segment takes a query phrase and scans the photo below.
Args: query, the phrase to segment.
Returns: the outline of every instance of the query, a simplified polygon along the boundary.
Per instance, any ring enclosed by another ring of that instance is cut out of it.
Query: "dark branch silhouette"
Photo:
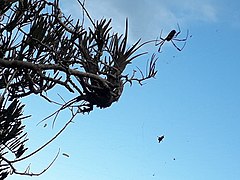
[[[112,29],[111,23],[111,19],[101,19],[94,22],[84,6],[84,2],[78,1],[83,11],[83,15],[82,19],[75,20],[63,13],[59,6],[59,0],[52,1],[44,0],[2,0],[0,3],[0,113],[0,179],[6,178],[9,174],[34,175],[38,175],[42,173],[32,173],[29,166],[25,171],[21,172],[17,171],[14,166],[15,163],[26,159],[34,155],[54,140],[72,121],[77,114],[82,113],[82,114],[91,112],[95,107],[100,108],[105,108],[109,107],[121,97],[125,85],[128,83],[138,82],[141,86],[143,81],[155,77],[156,73],[156,55],[154,54],[149,58],[146,73],[137,67],[132,73],[126,72],[126,67],[131,64],[133,60],[147,53],[148,52],[137,52],[140,48],[146,44],[155,42],[155,39],[143,43],[140,39],[131,46],[128,43],[128,19],[126,19],[125,30],[124,34],[115,33]],[[59,114],[64,110],[69,110],[72,116],[62,129],[51,139],[36,150],[24,156],[26,151],[25,142],[28,140],[27,135],[22,124],[22,120],[28,117],[22,115],[22,110],[24,106],[20,102],[21,98],[28,97],[33,94],[35,94],[49,102],[59,106],[59,109],[51,114],[41,121],[41,122],[53,117],[53,126]],[[74,98],[66,100],[63,103],[57,102],[48,96],[47,92],[57,86],[66,89],[69,93],[74,94]],[[93,26],[86,28],[84,27],[84,14]],[[8,153],[14,154],[16,158],[11,160],[6,157]],[[52,162],[43,172],[50,167],[55,160],[55,157]]]

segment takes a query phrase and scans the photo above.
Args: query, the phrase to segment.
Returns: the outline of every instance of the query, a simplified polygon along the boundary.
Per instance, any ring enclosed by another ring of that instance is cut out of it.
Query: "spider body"
[[[157,39],[155,45],[158,46],[159,46],[158,52],[161,52],[161,49],[164,43],[167,41],[169,42],[170,41],[178,51],[182,51],[185,46],[186,42],[188,38],[188,34],[189,32],[187,29],[187,33],[186,37],[181,39],[177,38],[178,36],[181,32],[179,25],[180,24],[177,24],[178,28],[178,31],[174,30],[170,31],[168,35],[164,38],[162,38],[162,31],[161,29],[160,37],[161,38]],[[181,48],[176,45],[175,41],[180,41],[184,42],[183,46]]]
[[[158,136],[158,143],[159,143],[164,139],[164,135],[160,136]]]
[[[176,30],[172,30],[167,36],[165,39],[167,41],[171,41],[175,35],[176,34]]]

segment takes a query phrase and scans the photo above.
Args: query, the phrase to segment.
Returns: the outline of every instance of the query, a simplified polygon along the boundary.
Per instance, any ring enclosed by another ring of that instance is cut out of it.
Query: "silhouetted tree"
[[[8,174],[37,175],[42,173],[35,174],[28,171],[19,172],[15,169],[14,164],[27,158],[35,154],[55,139],[67,126],[78,113],[88,113],[92,111],[94,107],[101,108],[105,108],[109,107],[120,98],[125,84],[135,81],[141,84],[144,80],[155,77],[157,71],[155,70],[156,59],[155,54],[152,55],[147,66],[147,71],[143,72],[139,69],[133,71],[132,74],[124,74],[124,70],[136,58],[146,53],[146,52],[136,54],[139,49],[144,45],[155,41],[141,42],[140,38],[133,46],[128,46],[128,20],[126,20],[126,29],[124,34],[119,34],[112,31],[111,21],[104,18],[94,22],[85,8],[83,3],[78,0],[83,10],[83,18],[76,21],[62,12],[59,5],[59,0],[52,1],[48,0],[0,0],[0,87],[1,91],[0,100],[0,179],[4,179]],[[26,118],[22,114],[24,105],[20,104],[20,98],[27,97],[35,93],[47,101],[60,105],[59,110],[45,118],[52,118],[56,119],[59,113],[64,110],[71,111],[72,116],[60,132],[45,144],[35,151],[25,156],[22,156],[27,149],[24,144],[27,140],[27,135],[22,124],[22,120]],[[69,99],[63,104],[55,102],[47,94],[48,91],[58,86],[65,89],[70,93],[75,95],[74,99]],[[89,21],[92,27],[84,28],[84,15]],[[6,155],[10,153],[14,154],[14,159],[9,159]]]

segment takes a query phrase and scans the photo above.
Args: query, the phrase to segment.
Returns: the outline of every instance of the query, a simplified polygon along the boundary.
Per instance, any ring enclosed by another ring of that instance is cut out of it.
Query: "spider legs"
[[[178,32],[176,36],[175,37],[175,39],[174,37],[171,41],[174,46],[177,50],[182,51],[186,44],[186,42],[188,38],[189,30],[187,30],[187,34],[185,38],[184,39],[180,39],[176,38],[179,33]],[[180,41],[184,42],[183,46],[180,48],[176,45],[177,44],[173,42],[175,41]]]
[[[180,32],[181,31],[178,32],[172,40],[179,41],[186,41],[188,39],[189,31],[188,29],[187,32],[186,37],[182,39],[178,39],[177,36]]]
[[[171,42],[178,51],[182,51],[186,44],[186,41],[185,41],[183,46],[180,48],[175,44],[173,40],[171,40]]]
[[[158,52],[161,53],[161,48],[165,42],[165,40],[163,40],[157,45],[159,45]]]
[[[167,39],[162,38],[162,31],[164,30],[161,30],[159,39],[158,40],[158,36],[155,42],[155,46],[159,46],[158,51],[159,52],[161,52],[161,48],[165,42],[166,40]]]
[[[175,35],[176,38],[181,32],[181,30],[179,24],[177,22],[178,30],[178,31]]]

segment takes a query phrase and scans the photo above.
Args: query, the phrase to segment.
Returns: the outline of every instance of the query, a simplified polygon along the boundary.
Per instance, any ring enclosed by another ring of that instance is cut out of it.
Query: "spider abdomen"
[[[175,29],[174,31],[173,29],[167,36],[165,39],[167,41],[169,41],[173,39],[176,33]]]

